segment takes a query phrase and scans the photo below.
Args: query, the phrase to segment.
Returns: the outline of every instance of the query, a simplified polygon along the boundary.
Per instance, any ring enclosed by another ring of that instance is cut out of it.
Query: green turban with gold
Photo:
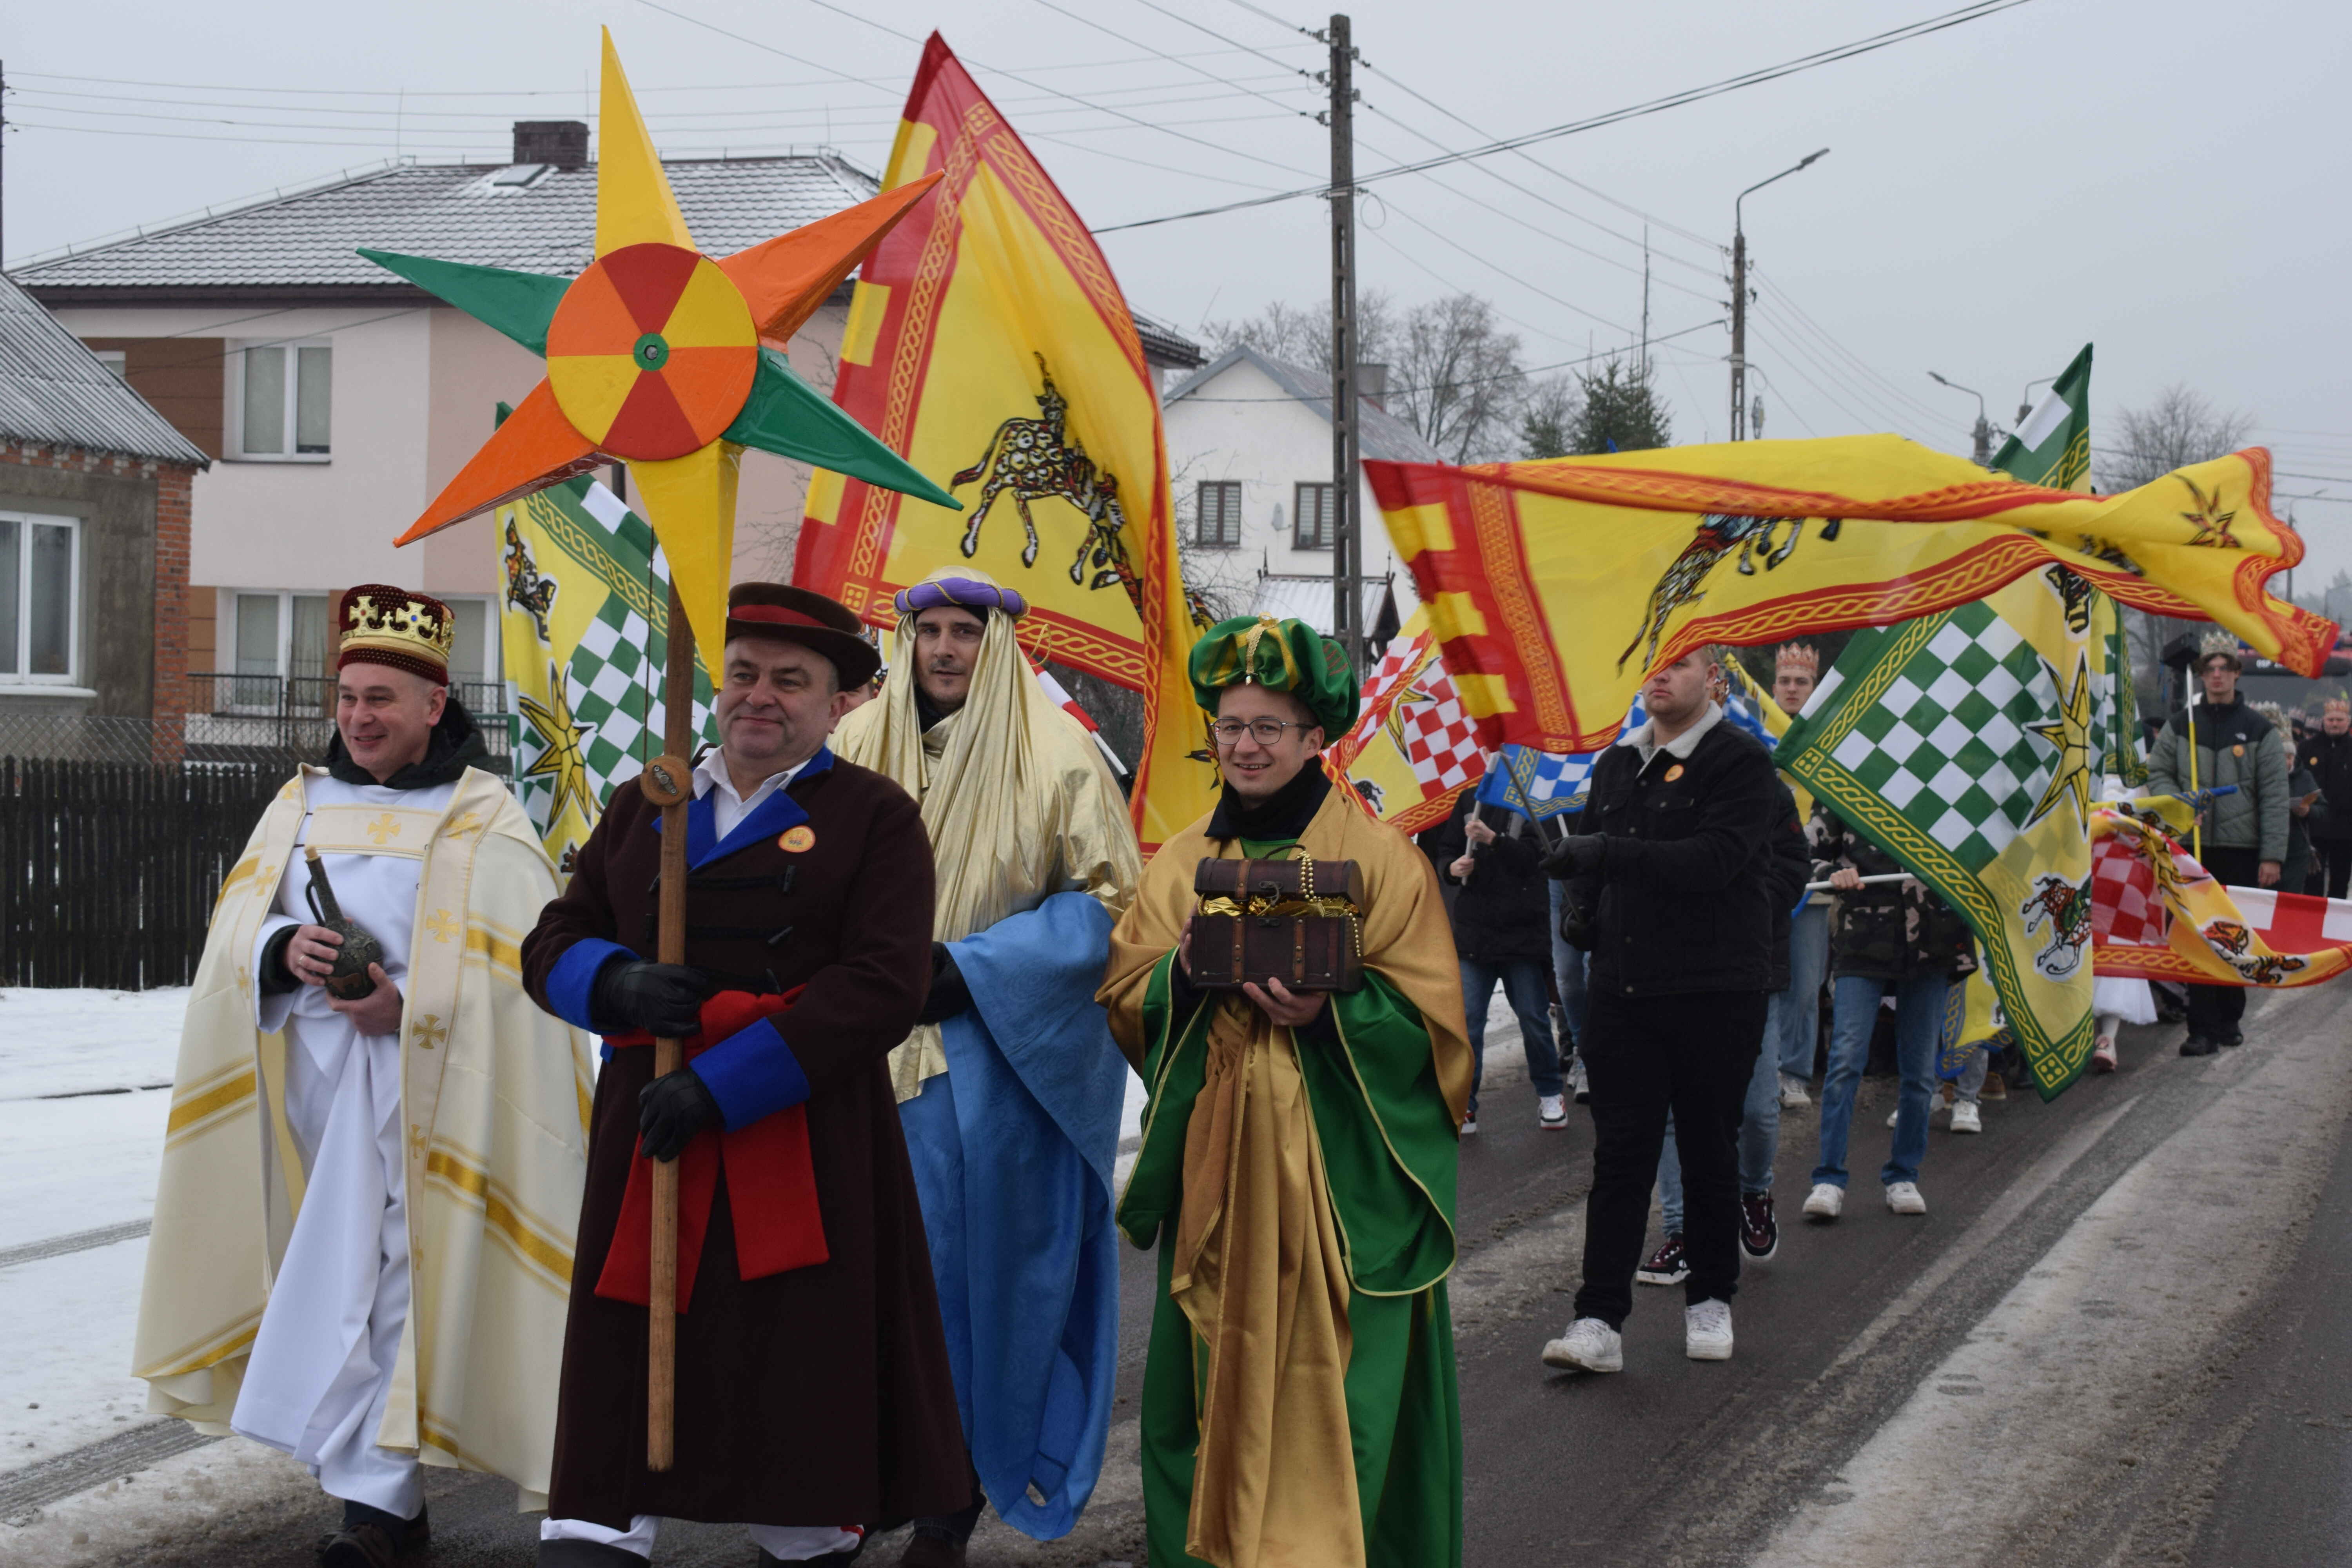
[[[1213,714],[1223,689],[1250,683],[1295,696],[1306,705],[1330,742],[1336,742],[1353,723],[1359,710],[1359,691],[1343,650],[1300,620],[1260,616],[1231,618],[1211,627],[1190,652],[1188,671],[1200,706]]]

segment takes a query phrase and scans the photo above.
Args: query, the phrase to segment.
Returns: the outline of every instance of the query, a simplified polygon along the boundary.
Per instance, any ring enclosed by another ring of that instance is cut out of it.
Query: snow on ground
[[[0,987],[0,1102],[61,1094],[170,1082],[189,988],[174,987],[144,992]]]
[[[80,1568],[144,1560],[148,1543],[215,1542],[251,1534],[296,1510],[309,1509],[323,1520],[331,1516],[319,1505],[316,1483],[291,1458],[242,1438],[232,1437],[167,1459],[131,1477],[112,1480],[45,1507],[26,1521],[0,1521],[0,1560],[12,1568]]]
[[[144,993],[0,988],[0,1250],[151,1216],[170,1097],[169,1083],[188,993],[184,987]],[[144,1387],[129,1373],[146,1241],[138,1238],[0,1268],[0,1321],[8,1324],[9,1354],[0,1358],[0,1470],[11,1469],[97,1441],[144,1418]]]

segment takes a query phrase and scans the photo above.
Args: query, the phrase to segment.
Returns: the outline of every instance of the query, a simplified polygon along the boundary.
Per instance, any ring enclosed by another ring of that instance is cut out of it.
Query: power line
[[[1539,287],[1481,253],[1464,245],[1391,202],[1387,204],[1391,211],[1450,248],[1460,252],[1527,290],[1622,334],[1632,336],[1632,330]]]
[[[1895,29],[1676,93],[1474,148],[1356,176],[1358,184],[1507,152],[1643,117],[1771,81],[1905,42],[2027,4],[2032,0],[1974,0],[1973,4]],[[1184,220],[1290,199],[1328,195],[1328,188],[1319,184],[1273,196],[1109,226],[1092,231],[1098,234]]]

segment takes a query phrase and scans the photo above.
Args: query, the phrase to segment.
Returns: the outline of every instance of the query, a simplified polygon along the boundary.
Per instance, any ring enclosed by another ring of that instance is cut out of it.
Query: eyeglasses
[[[1280,742],[1286,731],[1294,729],[1302,730],[1320,727],[1312,723],[1276,721],[1270,718],[1261,718],[1248,722],[1230,719],[1215,721],[1211,727],[1218,743],[1227,746],[1237,744],[1245,731],[1261,745],[1271,747]]]

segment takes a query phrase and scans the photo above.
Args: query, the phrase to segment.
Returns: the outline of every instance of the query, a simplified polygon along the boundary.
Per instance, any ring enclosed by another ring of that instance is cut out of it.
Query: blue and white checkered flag
[[[1477,797],[1481,803],[1498,805],[1538,822],[1561,814],[1581,810],[1586,804],[1591,773],[1599,752],[1565,754],[1546,752],[1524,746],[1505,746],[1481,783]],[[1619,734],[1647,723],[1646,711],[1637,695]]]

